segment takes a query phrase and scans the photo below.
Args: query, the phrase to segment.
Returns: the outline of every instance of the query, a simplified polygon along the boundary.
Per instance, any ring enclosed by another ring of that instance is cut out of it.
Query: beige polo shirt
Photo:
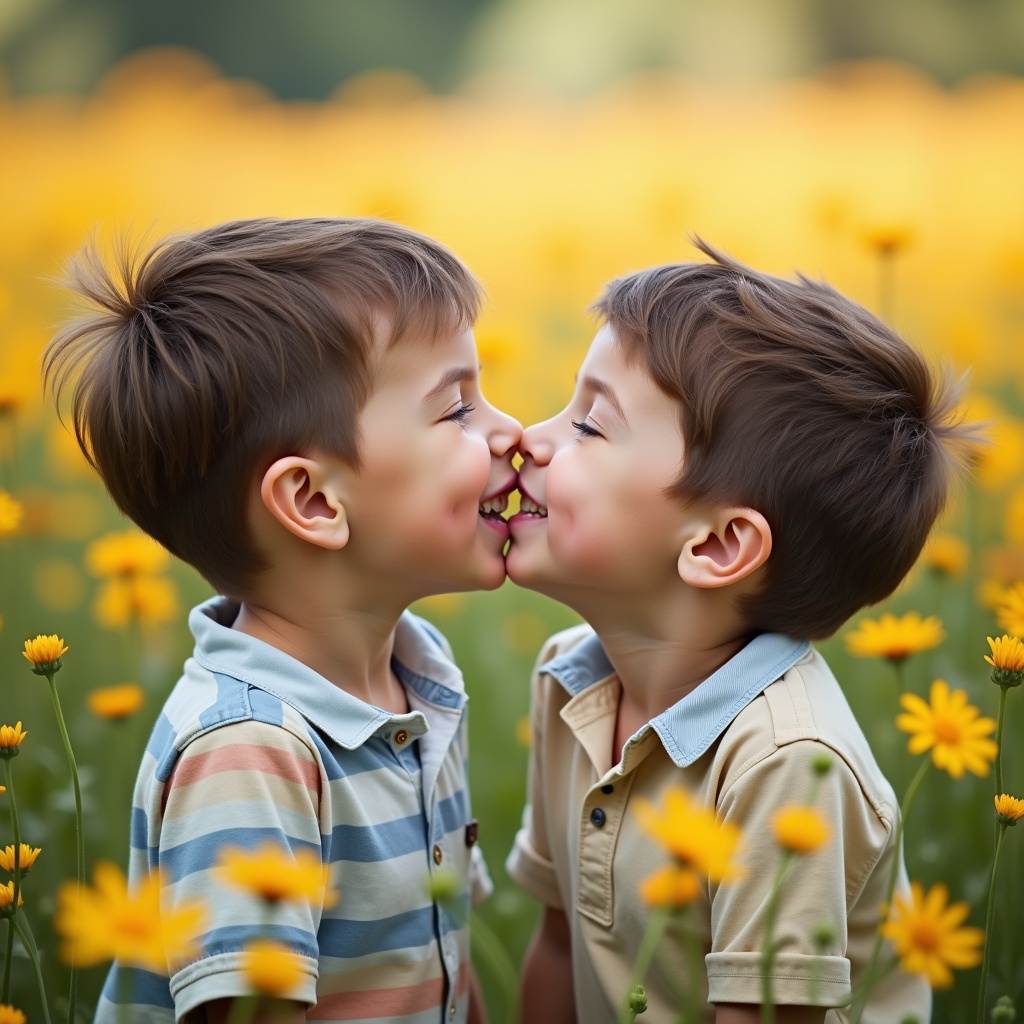
[[[557,634],[543,649],[533,681],[529,801],[507,867],[511,876],[538,901],[565,910],[572,930],[574,985],[578,1021],[585,1024],[615,1023],[650,915],[638,895],[639,882],[669,859],[663,849],[641,829],[633,802],[641,796],[660,806],[665,788],[679,785],[744,831],[740,858],[747,871],[743,880],[725,885],[707,884],[687,913],[705,954],[699,970],[691,969],[680,929],[670,929],[645,980],[651,1024],[676,1019],[679,993],[696,984],[709,1021],[716,1002],[761,1003],[760,951],[765,907],[781,854],[770,832],[771,813],[786,803],[805,803],[812,785],[812,758],[823,751],[832,755],[833,767],[821,784],[815,804],[828,820],[833,833],[827,846],[798,860],[787,879],[775,932],[778,948],[772,980],[776,1003],[844,1007],[867,964],[895,848],[896,798],[877,765],[839,686],[821,656],[808,644],[775,634],[759,635],[696,689],[629,739],[619,763],[613,763],[612,748],[620,684],[597,638],[587,625]],[[909,1015],[930,1020],[930,992],[924,979],[895,970],[874,989],[863,1024],[896,1024]],[[811,932],[824,922],[832,926],[835,940],[816,951]],[[826,1024],[848,1021],[847,1011],[832,1009]],[[909,887],[901,864],[898,887]]]

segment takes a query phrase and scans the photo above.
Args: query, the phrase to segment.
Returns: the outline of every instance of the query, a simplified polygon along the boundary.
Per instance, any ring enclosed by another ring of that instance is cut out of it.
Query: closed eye
[[[602,437],[600,433],[585,422],[569,421],[580,437]]]
[[[473,403],[467,403],[462,405],[446,416],[442,417],[442,421],[462,422],[474,409]]]

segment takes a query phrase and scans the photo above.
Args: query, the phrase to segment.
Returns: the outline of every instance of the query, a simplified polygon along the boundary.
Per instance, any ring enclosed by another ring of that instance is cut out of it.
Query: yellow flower
[[[271,996],[284,997],[296,987],[304,974],[302,958],[282,944],[268,940],[256,940],[247,945],[242,956],[243,971],[250,986],[258,993]]]
[[[99,589],[93,607],[93,613],[98,623],[105,628],[114,629],[121,628],[133,622],[149,625],[172,621],[177,617],[179,609],[176,589],[174,583],[166,577],[146,575],[132,575],[107,579]]]
[[[965,901],[948,905],[948,891],[942,883],[934,885],[926,895],[920,883],[913,882],[909,902],[901,895],[895,896],[892,915],[881,927],[882,934],[893,941],[903,970],[909,973],[925,975],[933,988],[951,987],[953,979],[951,968],[969,968],[979,963],[983,957],[979,948],[985,937],[981,928],[959,927],[969,914],[969,906]]]
[[[0,913],[13,913],[12,906],[14,898],[14,881],[12,880],[4,885],[0,885]],[[22,892],[18,892],[18,907],[22,906],[24,902]]]
[[[39,635],[33,640],[25,640],[23,655],[33,666],[32,670],[35,674],[48,675],[55,673],[62,667],[62,656],[69,650],[62,639],[54,635]]]
[[[662,907],[679,908],[693,901],[700,892],[700,881],[692,869],[671,863],[660,868],[642,880],[639,885],[639,894],[648,907]]]
[[[910,245],[914,239],[914,231],[909,225],[896,223],[874,226],[864,231],[861,235],[866,246],[881,256],[893,256]]]
[[[968,703],[965,691],[958,689],[951,691],[944,680],[934,680],[930,692],[930,704],[915,694],[905,692],[899,699],[906,712],[896,717],[896,727],[911,735],[907,749],[914,755],[931,749],[933,764],[959,779],[967,770],[978,776],[985,776],[998,751],[996,743],[987,737],[997,728],[994,719],[980,716],[978,709]]]
[[[644,829],[661,844],[680,866],[689,868],[702,878],[717,882],[729,882],[743,874],[743,870],[732,861],[742,837],[739,828],[733,823],[719,823],[711,810],[695,804],[683,787],[671,787],[664,793],[664,811],[660,812],[648,801],[641,799],[637,801],[637,811]]]
[[[884,613],[878,621],[866,619],[861,622],[859,628],[846,635],[847,650],[858,657],[881,657],[893,661],[900,661],[909,656],[938,645],[945,639],[945,632],[938,618],[931,616],[924,619],[915,611],[898,618],[890,613]]]
[[[1004,591],[1001,601],[996,608],[997,623],[1010,634],[1020,637],[1024,637],[1024,583],[1018,582]]]
[[[85,556],[87,567],[92,574],[101,577],[112,576],[152,575],[163,571],[169,563],[169,554],[158,542],[139,530],[107,533],[88,546]]]
[[[337,902],[337,892],[328,887],[330,868],[323,863],[318,855],[308,850],[300,850],[293,854],[278,843],[268,840],[252,851],[232,846],[222,850],[218,859],[218,872],[222,881],[246,890],[270,903],[287,900],[303,899],[311,903],[328,907]]]
[[[0,1004],[0,1024],[26,1024],[26,1016],[22,1011],[9,1004]]]
[[[26,873],[31,869],[41,851],[41,848],[33,848],[21,842],[19,859],[21,872]],[[0,867],[9,872],[13,872],[15,868],[14,859],[14,845],[9,845],[4,849],[0,849]]]
[[[922,553],[922,560],[929,569],[942,576],[959,576],[965,569],[969,555],[969,549],[963,540],[953,534],[939,533],[930,537]]]
[[[143,705],[145,698],[145,691],[136,684],[127,683],[119,685],[94,689],[87,695],[87,702],[91,711],[99,717],[115,720],[129,716],[138,710]]]
[[[1016,637],[1010,637],[1005,635],[998,639],[986,638],[991,650],[991,656],[985,655],[984,660],[998,670],[1006,670],[1019,673],[1024,670],[1024,644]]]
[[[22,724],[19,720],[15,727],[4,725],[0,726],[0,757],[11,757],[17,754],[27,733],[20,728]]]
[[[994,797],[995,810],[997,818],[1001,824],[1009,826],[1015,825],[1018,820],[1024,816],[1024,801],[1007,794],[1001,794]]]
[[[162,878],[160,872],[152,872],[130,893],[121,869],[109,862],[101,860],[94,869],[94,887],[66,881],[57,892],[58,909],[53,923],[64,940],[60,953],[66,962],[85,968],[116,958],[122,965],[141,967],[161,974],[168,974],[168,968],[196,956],[200,949],[198,939],[205,921],[205,909],[197,902],[183,902],[172,910],[162,909],[160,901]]]
[[[821,813],[811,806],[787,805],[778,809],[772,816],[772,827],[777,842],[784,848],[797,854],[807,854],[816,850],[828,840],[831,830]]]
[[[23,515],[23,506],[5,491],[0,490],[0,537],[14,533],[22,521]]]

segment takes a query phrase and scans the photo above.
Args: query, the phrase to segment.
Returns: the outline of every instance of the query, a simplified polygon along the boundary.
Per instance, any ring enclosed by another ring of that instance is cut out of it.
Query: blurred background
[[[939,615],[947,641],[907,661],[902,677],[886,661],[852,659],[840,635],[822,645],[899,794],[916,767],[893,723],[900,686],[925,693],[932,678],[946,678],[991,716],[999,699],[982,659],[1001,598],[1024,576],[1024,408],[1020,354],[1024,340],[1024,8],[1020,0],[619,0],[146,0],[0,0],[0,488],[19,511],[0,516],[0,721],[30,730],[16,768],[24,839],[45,849],[25,891],[59,1014],[65,979],[49,924],[57,883],[74,873],[72,796],[46,689],[19,655],[24,638],[57,631],[71,646],[59,682],[84,782],[88,863],[106,857],[125,864],[131,784],[150,727],[191,646],[184,616],[208,589],[189,569],[138,552],[39,385],[39,354],[72,305],[57,283],[67,257],[93,236],[103,252],[122,234],[139,241],[240,216],[364,215],[391,218],[440,238],[468,262],[489,292],[477,333],[488,397],[528,423],[562,407],[594,326],[585,309],[610,277],[652,263],[694,258],[694,233],[771,273],[824,278],[892,322],[934,361],[970,375],[965,415],[987,421],[991,441],[973,483],[960,489],[919,569],[882,610]],[[497,594],[440,596],[421,607],[450,637],[472,693],[473,796],[497,892],[479,914],[518,962],[538,909],[509,883],[502,866],[521,812],[528,740],[528,670],[545,635],[576,620],[554,603],[506,584]],[[972,923],[982,925],[992,847],[991,780],[931,775],[907,829],[910,874],[972,903]],[[1002,913],[990,989],[1024,1004],[1024,928]],[[1000,907],[1020,907],[1024,882],[1022,836],[1009,834],[1000,879]],[[977,969],[938,996],[936,1022],[958,1022],[973,1017]],[[13,998],[40,1020],[29,964],[16,947]],[[481,970],[495,1022],[506,1018],[500,973],[484,962]],[[1024,796],[1024,754],[1007,743],[1007,789]],[[1007,700],[1007,737],[1021,736],[1020,691]],[[83,1016],[97,996],[103,969],[83,978]],[[0,845],[12,840],[0,817]]]

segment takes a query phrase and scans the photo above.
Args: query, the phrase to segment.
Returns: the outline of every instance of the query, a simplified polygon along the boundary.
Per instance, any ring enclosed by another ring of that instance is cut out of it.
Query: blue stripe
[[[128,1003],[137,1008],[145,1006],[156,1006],[174,1011],[174,1003],[169,990],[168,979],[164,976],[137,968],[119,966],[115,964],[109,970],[102,992],[103,998],[116,1005],[121,1005],[120,996],[123,990],[121,986],[124,974],[130,975],[131,996]]]
[[[466,790],[462,789],[451,796],[440,801],[436,807],[442,823],[444,832],[447,833],[463,829],[469,819],[469,810]]]
[[[271,841],[295,851],[306,849],[314,851],[320,856],[320,846],[288,837],[281,829],[267,828],[232,828],[206,834],[162,851],[159,865],[168,872],[171,882],[175,882],[191,873],[210,869],[215,866],[224,847],[231,846],[252,849],[264,842]]]
[[[392,665],[402,682],[413,689],[425,700],[437,706],[455,709],[460,709],[463,705],[466,696],[428,677],[412,671],[393,657]]]
[[[256,936],[251,926],[230,926],[216,929],[203,935],[204,958],[223,953],[240,951],[253,941]],[[296,927],[270,924],[260,927],[258,934],[261,939],[266,938],[274,940],[286,945],[294,952],[317,960],[319,951],[317,942],[312,933]]]
[[[149,851],[148,838],[148,818],[145,811],[138,807],[133,807],[131,815],[130,836],[130,848]]]
[[[421,813],[375,825],[336,825],[331,834],[331,862],[350,861],[363,863],[384,861],[416,851],[424,851],[427,840],[426,821]]]
[[[386,768],[398,772],[398,767],[390,747],[384,740],[376,736],[372,736],[358,748],[341,752],[345,764],[340,763],[337,748],[326,741],[315,727],[309,726],[309,734],[317,748],[328,780],[334,781],[366,772]]]
[[[318,934],[320,955],[341,958],[353,958],[384,951],[420,947],[437,940],[434,907],[430,905],[424,908],[373,921],[326,919],[322,921]]]
[[[177,752],[175,748],[176,731],[173,725],[165,713],[161,712],[155,723],[145,751],[157,762],[156,777],[159,782],[166,782],[170,776],[172,767],[177,758]]]
[[[248,698],[254,719],[259,721],[278,726],[283,725],[283,704],[280,699],[256,687],[251,687],[248,693]]]
[[[212,674],[217,686],[217,694],[215,703],[204,710],[199,717],[199,723],[204,730],[228,722],[251,717],[247,695],[248,685],[230,676],[216,672]]]

